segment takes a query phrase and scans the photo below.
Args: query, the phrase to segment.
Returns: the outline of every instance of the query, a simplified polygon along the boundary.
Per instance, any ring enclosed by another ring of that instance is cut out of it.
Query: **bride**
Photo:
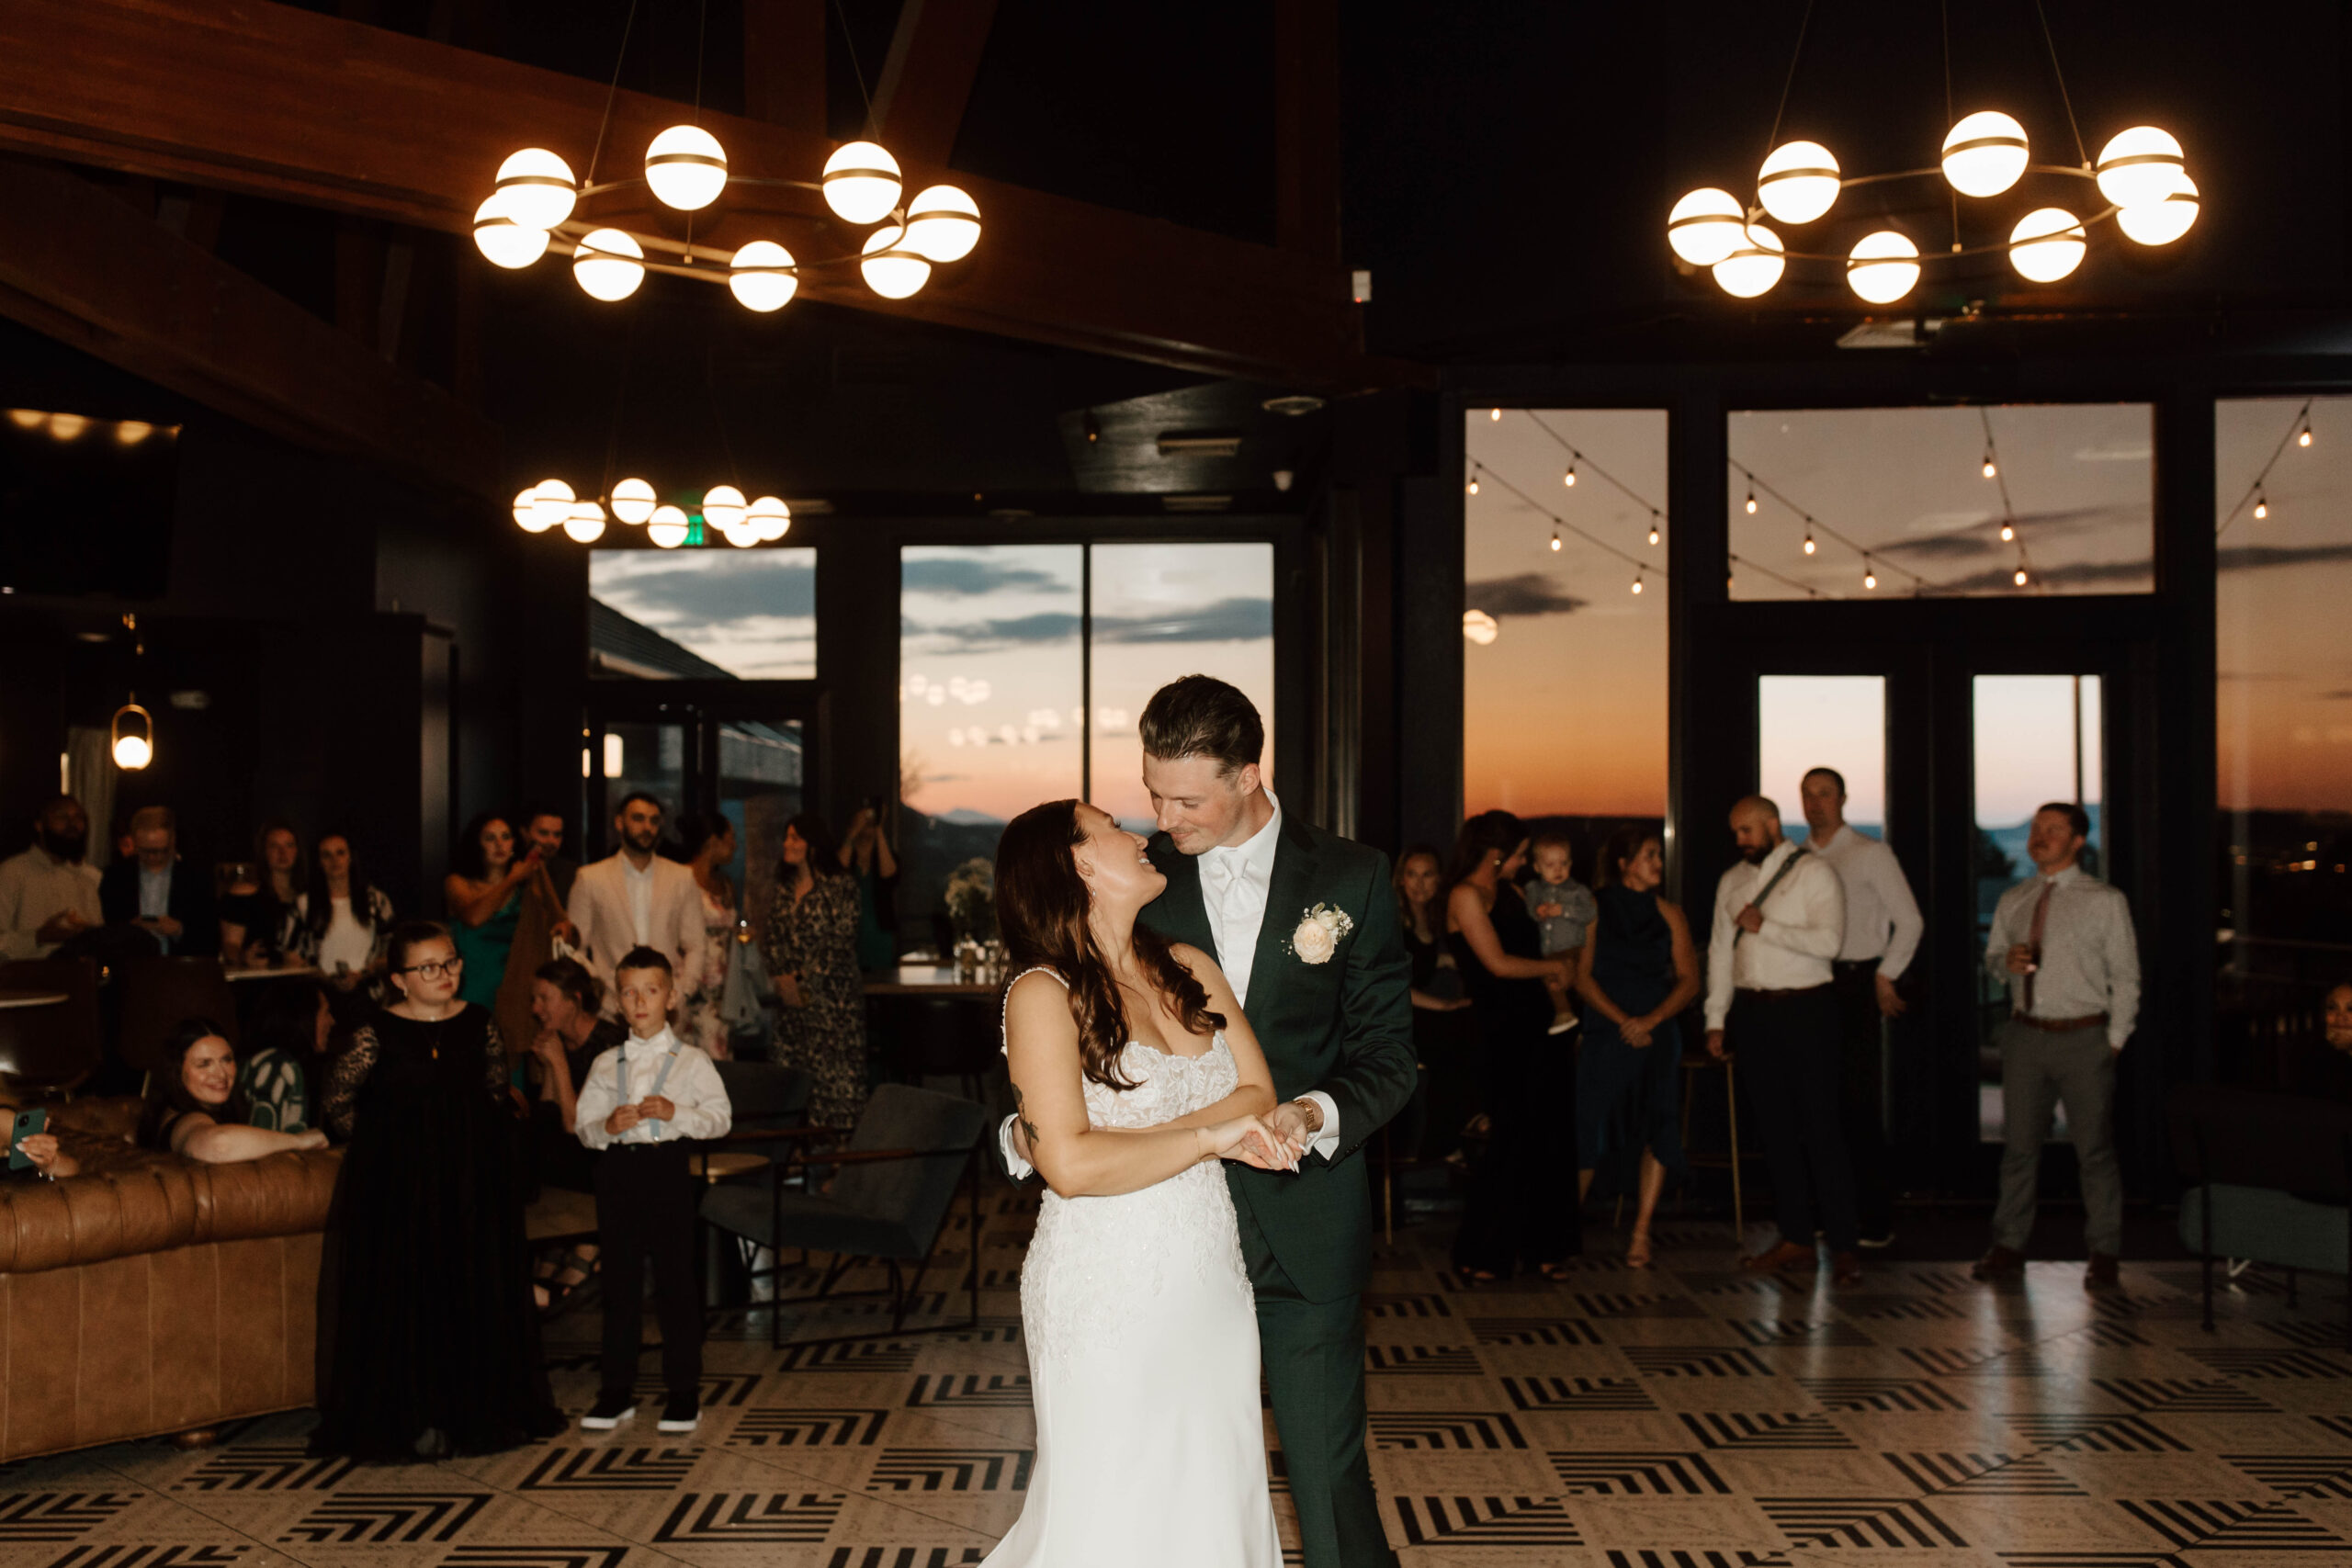
[[[1221,970],[1205,953],[1136,925],[1136,913],[1166,886],[1137,837],[1093,806],[1065,800],[1033,807],[1006,827],[996,864],[996,913],[1016,972],[1005,999],[1004,1034],[1017,1116],[1048,1189],[1021,1280],[1038,1459],[1023,1515],[984,1568],[1145,1568],[1148,1564],[1278,1568],[1281,1554],[1268,1490],[1256,1314],[1220,1157],[1295,1170],[1297,1152],[1262,1119],[1275,1107],[1270,1069]]]

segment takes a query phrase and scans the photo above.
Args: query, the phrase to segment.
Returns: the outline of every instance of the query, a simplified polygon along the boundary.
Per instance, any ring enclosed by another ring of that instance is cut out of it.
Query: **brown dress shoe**
[[[1996,1244],[1973,1265],[1970,1271],[1972,1278],[1981,1280],[2017,1276],[2022,1272],[2026,1260],[2023,1254],[2013,1249]]]
[[[1831,1261],[1833,1284],[1842,1286],[1859,1284],[1863,1277],[1863,1270],[1859,1252],[1838,1252],[1833,1255]]]
[[[1738,1264],[1741,1270],[1757,1273],[1770,1273],[1802,1265],[1813,1265],[1816,1255],[1813,1247],[1784,1239],[1764,1252],[1742,1258]]]
[[[2090,1255],[2084,1279],[2085,1289],[2117,1288],[2120,1284],[2120,1261],[2116,1257],[2094,1251]]]

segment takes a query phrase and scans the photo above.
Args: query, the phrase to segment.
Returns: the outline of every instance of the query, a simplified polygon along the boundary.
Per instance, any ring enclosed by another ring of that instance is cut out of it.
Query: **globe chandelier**
[[[928,283],[933,266],[959,263],[976,248],[981,232],[980,211],[969,194],[954,185],[931,185],[904,200],[901,167],[890,152],[871,140],[847,142],[831,152],[818,181],[737,175],[718,138],[699,125],[700,73],[697,69],[695,119],[664,129],[647,144],[640,176],[598,181],[595,167],[610,129],[619,73],[618,62],[584,182],[560,155],[542,146],[521,149],[504,159],[473,220],[473,240],[486,259],[503,269],[526,269],[551,251],[571,256],[574,281],[593,298],[612,303],[633,296],[649,270],[726,286],[744,308],[763,314],[780,310],[795,297],[805,270],[854,266],[873,293],[890,300],[910,298]],[[694,216],[712,207],[731,183],[814,191],[842,223],[873,230],[852,251],[804,261],[774,239],[755,239],[730,250],[694,243]],[[596,221],[584,214],[588,203],[642,186],[663,206],[687,217],[683,239]]]
[[[2020,276],[2038,284],[2062,280],[2078,268],[2090,244],[2090,231],[2111,220],[2126,240],[2147,248],[2171,244],[2188,231],[2198,218],[2200,197],[2179,141],[2161,127],[2135,125],[2110,136],[2095,161],[2086,152],[2052,44],[2051,59],[2079,164],[2035,164],[2025,126],[2008,113],[1988,107],[1952,119],[1949,60],[1946,64],[1948,131],[1934,166],[1849,176],[1829,149],[1815,141],[1779,141],[1788,95],[1785,87],[1750,203],[1713,186],[1694,189],[1672,205],[1665,226],[1668,246],[1690,267],[1708,269],[1724,291],[1740,299],[1759,298],[1779,284],[1792,261],[1842,266],[1849,288],[1867,304],[1893,304],[1909,296],[1929,265],[2000,254]],[[1897,227],[1874,228],[1846,249],[1791,249],[1775,224],[1800,231],[1827,217],[1847,189],[1859,186],[1938,180],[1950,188],[1953,220],[1950,249],[1930,254]],[[2028,175],[2084,182],[2095,189],[1996,221],[1996,239],[1971,245],[1960,239],[1961,198],[1989,200],[2009,194]]]
[[[602,497],[579,497],[566,480],[551,478],[518,491],[512,503],[512,516],[524,531],[539,535],[560,527],[570,539],[585,546],[604,537],[608,519],[627,526],[644,528],[647,540],[660,548],[675,548],[688,541],[694,521],[683,507],[662,502],[651,483],[632,476],[616,481]],[[701,500],[701,520],[739,549],[781,540],[789,530],[792,516],[787,503],[773,495],[749,500],[731,483],[710,486]]]

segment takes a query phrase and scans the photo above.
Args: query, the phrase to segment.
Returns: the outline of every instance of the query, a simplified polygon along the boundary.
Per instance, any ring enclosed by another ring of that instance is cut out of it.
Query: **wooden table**
[[[995,998],[1002,988],[1001,981],[962,980],[954,965],[900,965],[890,969],[869,972],[864,985],[866,996],[906,996]]]
[[[0,1010],[40,1008],[61,1005],[70,1000],[68,993],[17,989],[0,989]]]

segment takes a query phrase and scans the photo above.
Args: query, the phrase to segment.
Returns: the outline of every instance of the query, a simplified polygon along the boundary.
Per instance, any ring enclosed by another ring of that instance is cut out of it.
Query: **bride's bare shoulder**
[[[1213,990],[1227,984],[1222,970],[1213,956],[1198,947],[1183,942],[1170,942],[1170,952],[1176,961],[1205,987]]]
[[[1069,1010],[1067,988],[1054,971],[1035,968],[1016,977],[1008,988],[1004,1007],[1004,1021],[1008,1043],[1016,1037],[1042,1041],[1065,1037],[1074,1043],[1077,1028]]]

